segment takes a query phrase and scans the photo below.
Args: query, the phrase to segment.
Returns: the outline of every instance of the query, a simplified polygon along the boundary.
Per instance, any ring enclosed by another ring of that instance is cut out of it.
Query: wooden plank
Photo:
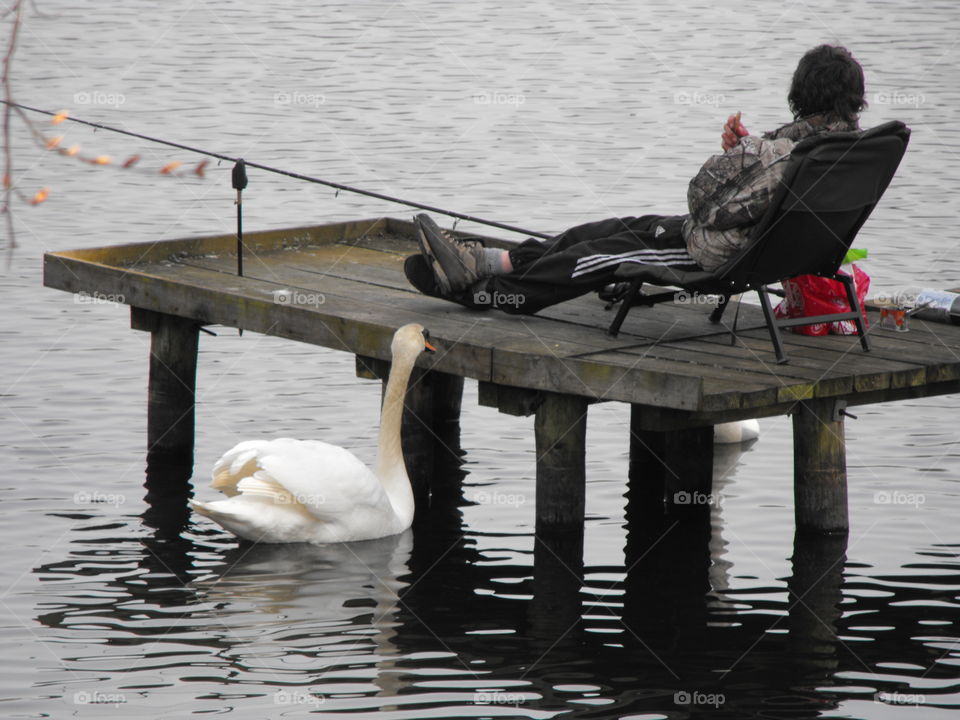
[[[411,238],[392,243],[390,252],[381,251],[382,242],[391,236],[379,235],[376,241],[360,247],[342,244],[320,247],[306,247],[295,253],[276,253],[257,257],[263,264],[259,271],[267,274],[260,279],[288,280],[298,285],[337,288],[334,278],[360,280],[374,285],[412,291],[402,272],[402,260],[417,247]],[[691,334],[714,333],[718,338],[727,336],[726,331],[708,322],[704,307],[697,305],[671,304],[650,308],[638,308],[640,312],[646,311],[645,322],[636,324],[650,343],[677,340]],[[596,338],[595,327],[606,324],[609,319],[601,309],[601,304],[590,295],[579,301],[568,302],[539,314],[540,322],[545,318],[576,323],[589,330]],[[208,258],[189,258],[186,263],[221,269],[233,273],[232,259]],[[742,306],[739,323],[741,327],[763,320],[758,307]],[[821,385],[819,392],[834,394],[843,390]],[[317,286],[308,273],[318,274],[325,284]],[[527,316],[524,321],[529,323],[538,322]],[[876,389],[879,385],[874,381],[868,389]],[[246,274],[258,277],[255,271]]]
[[[660,391],[665,387],[678,386],[678,381],[673,374],[651,373],[634,372],[629,381],[617,383],[617,377],[608,374],[598,378],[592,363],[569,363],[563,359],[570,355],[596,351],[597,347],[615,348],[633,341],[628,338],[613,339],[591,327],[586,328],[559,324],[538,317],[486,316],[481,313],[486,328],[491,320],[497,323],[496,337],[489,339],[499,353],[517,349],[530,356],[521,369],[513,365],[508,375],[496,375],[496,380],[510,386],[521,382],[529,387],[575,393],[589,398],[624,399],[622,391],[629,390],[627,398],[636,401],[651,402],[655,398],[642,390],[652,387]],[[332,247],[296,254],[299,261],[306,253],[325,264],[340,263],[344,265],[355,263],[366,270],[371,259],[381,261],[383,253],[349,248]],[[286,268],[280,269],[274,266],[278,281],[289,280],[302,287],[311,282],[317,283],[313,287],[326,292],[357,293],[356,283],[342,278],[323,277],[321,285],[312,275],[304,275],[300,269]],[[688,394],[694,394],[680,406],[689,407],[697,402],[696,395],[699,391],[699,381],[684,381]],[[608,392],[613,385],[620,391],[612,394]],[[441,307],[450,308],[449,303],[440,303]]]
[[[917,323],[908,334],[877,331],[875,317],[871,330],[874,352],[863,354],[852,337],[811,338],[787,333],[786,340],[793,362],[777,367],[758,306],[740,305],[740,346],[729,347],[724,327],[708,323],[706,306],[671,303],[632,311],[629,326],[616,341],[603,333],[611,317],[592,294],[527,317],[474,311],[417,293],[402,274],[403,259],[417,248],[411,222],[381,218],[249,234],[248,277],[236,278],[233,234],[45,255],[45,284],[62,289],[120,295],[130,304],[208,324],[215,323],[269,333],[387,360],[393,328],[405,322],[422,322],[444,348],[433,360],[439,370],[492,383],[499,397],[505,387],[523,385],[533,392],[551,391],[578,395],[589,400],[621,400],[656,409],[662,419],[686,427],[691,418],[708,419],[780,412],[798,400],[827,396],[889,398],[938,394],[960,377],[960,328],[938,323]],[[323,303],[283,302],[273,293],[283,289],[322,296]]]
[[[300,282],[310,286],[319,285],[328,279],[344,279],[385,286],[410,292],[417,292],[405,278],[402,268],[405,256],[341,243],[333,243],[328,245],[305,247],[292,252],[279,252],[257,253],[245,258],[244,276],[271,282]],[[209,269],[232,275],[236,275],[236,260],[235,256],[213,255],[205,255],[178,259],[184,265]]]
[[[69,251],[47,254],[56,257],[64,257],[117,267],[127,267],[141,263],[158,262],[214,253],[233,257],[234,267],[236,263],[236,234],[229,234],[127,244]],[[277,250],[330,243],[385,229],[386,221],[382,217],[365,220],[351,221],[244,233],[244,245],[249,251],[259,253]]]
[[[738,336],[738,345],[748,350],[762,367],[769,368],[778,375],[790,375],[835,381],[849,379],[850,389],[836,389],[822,381],[817,384],[816,395],[821,396],[878,390],[888,387],[898,387],[921,384],[926,381],[926,370],[921,364],[878,358],[872,353],[863,353],[859,344],[840,353],[836,348],[805,346],[790,349],[790,364],[777,366],[769,338]],[[723,345],[728,349],[713,351],[734,356],[729,345],[717,338],[707,338],[702,341],[702,345]],[[690,341],[675,346],[693,350],[702,349],[699,341]]]
[[[681,378],[695,378],[701,381],[701,401],[696,408],[678,408],[708,413],[777,404],[778,388],[769,382],[769,378],[730,373],[721,369],[698,365],[691,362],[679,362],[652,357],[645,357],[638,351],[633,350],[627,364],[634,366],[642,364],[644,368],[652,369]],[[590,357],[596,363],[624,362],[622,355],[624,350],[616,353],[600,353]],[[637,400],[636,404],[650,405],[662,403],[647,403]],[[663,407],[674,407],[663,403]]]
[[[923,346],[916,349],[927,371],[922,379],[916,370],[903,365],[891,366],[890,387],[897,387],[928,381],[943,381],[960,376],[960,367],[956,364],[960,357],[960,328],[949,326],[950,330],[936,332],[937,326],[943,329],[944,323],[925,323],[920,333],[897,333],[878,329],[879,316],[875,313],[870,316],[870,337],[875,346],[871,353],[863,353],[856,338],[852,336],[836,336],[810,337],[787,332],[783,336],[792,357],[800,346],[819,352],[833,352],[908,364],[912,358],[903,352],[909,349],[911,342]],[[737,336],[758,341],[754,347],[761,348],[764,342],[769,346],[769,335],[762,323],[750,329],[743,328],[745,317],[749,323],[760,310],[743,304]],[[884,379],[868,375],[854,375],[854,385],[856,392],[870,391],[885,383]],[[941,362],[932,365],[925,356],[930,349]],[[723,335],[706,338],[710,342],[723,343]]]
[[[789,388],[811,385],[813,396],[845,394],[853,389],[853,378],[848,374],[842,374],[826,369],[830,366],[822,362],[811,366],[803,362],[797,363],[792,361],[786,365],[777,365],[774,352],[755,351],[742,345],[732,346],[723,343],[690,340],[679,343],[665,343],[644,350],[647,356],[682,362],[694,362],[699,365],[722,368],[726,370],[764,375],[769,375],[771,385]],[[788,395],[779,399],[797,399],[796,391],[790,390]]]
[[[900,363],[916,362],[925,368],[924,382],[941,382],[960,377],[960,347],[944,346],[931,335],[924,337],[916,334],[912,340],[905,337],[911,333],[888,333],[875,331],[872,322],[870,331],[871,351],[863,353],[855,336],[835,336],[813,337],[790,334],[790,354],[798,346],[819,350],[837,351],[872,359]],[[745,336],[757,339],[763,337],[758,331],[749,331]],[[900,381],[891,376],[891,387],[897,387]]]
[[[857,392],[921,384],[926,381],[925,367],[917,364],[883,359],[862,351],[858,343],[855,349],[841,352],[834,348],[827,348],[807,346],[791,347],[788,367],[818,369],[832,376],[851,376],[853,389]],[[757,356],[758,360],[767,365],[776,364],[776,357],[769,339],[738,336],[738,344],[748,349]],[[703,342],[720,343],[719,339],[709,338]]]
[[[523,342],[533,337],[543,342],[539,354],[576,354],[594,351],[599,347],[610,349],[629,345],[636,340],[627,336],[615,340],[591,327],[574,326],[548,321],[540,317],[503,315],[492,311],[470,310],[448,302],[424,297],[411,287],[402,274],[402,258],[364,249],[332,246],[295,253],[296,265],[285,263],[281,265],[273,263],[276,256],[262,256],[263,265],[259,271],[251,271],[244,276],[292,288],[354,298],[361,294],[366,301],[392,308],[397,300],[389,291],[394,290],[422,300],[428,306],[437,308],[442,312],[454,313],[484,327],[498,326],[490,340],[503,346],[507,339],[516,338]],[[233,269],[218,258],[193,258],[183,264],[189,267],[204,267],[233,276]],[[334,267],[331,273],[319,271],[320,267]]]
[[[867,405],[877,403],[884,403],[947,395],[960,394],[960,379],[939,382],[929,382],[922,385],[888,389],[883,391],[858,393],[845,398],[850,405]]]
[[[608,374],[592,387],[566,372],[561,358],[539,341],[532,341],[527,334],[529,326],[520,326],[513,338],[504,341],[505,329],[492,323],[480,323],[476,313],[465,313],[455,306],[447,313],[428,313],[417,309],[416,304],[428,299],[413,294],[371,301],[361,298],[344,298],[326,293],[322,305],[305,307],[277,304],[272,294],[277,285],[187,266],[150,266],[150,271],[112,273],[106,268],[73,261],[76,267],[55,279],[55,271],[63,262],[63,258],[51,263],[50,284],[70,289],[82,284],[77,273],[85,274],[85,280],[142,308],[157,310],[165,308],[172,314],[193,317],[204,324],[222,324],[318,344],[359,354],[386,358],[389,354],[389,340],[395,327],[406,322],[420,322],[428,326],[444,348],[434,361],[436,369],[486,380],[491,379],[492,348],[509,347],[511,342],[524,343],[532,352],[538,345],[541,353],[528,364],[537,371],[529,387],[596,397],[614,383]],[[663,375],[645,382],[660,388],[682,385],[694,393],[694,399],[681,406],[689,406],[694,400],[700,380],[676,379]],[[629,397],[645,400],[655,399],[631,386],[640,375],[635,373],[633,381],[620,387],[630,389]],[[595,334],[598,341],[616,344],[614,340]],[[566,351],[581,352],[587,348],[577,345]]]
[[[560,388],[565,392],[582,396],[592,400],[614,400],[662,405],[679,409],[693,410],[701,408],[702,380],[698,375],[673,372],[673,368],[638,363],[635,358],[612,352],[583,359],[577,357],[545,356],[537,352],[538,340],[528,340],[526,344],[518,343],[502,344],[492,348],[491,381],[502,385],[520,385],[531,388],[550,391]]]
[[[725,422],[737,421],[751,418],[783,415],[792,412],[796,404],[792,401],[778,404],[713,411],[705,410],[689,412],[654,406],[643,406],[643,411],[639,416],[642,420],[642,430],[664,430],[694,427],[709,424],[713,425]],[[960,380],[948,381],[901,387],[893,387],[878,391],[857,392],[843,397],[850,407],[917,399],[947,395],[960,394]],[[709,382],[705,382],[705,404],[709,402]]]
[[[542,392],[514,386],[503,385],[490,382],[478,381],[478,405],[486,407],[493,407],[503,413],[515,416],[528,416],[534,413],[542,400]]]
[[[900,333],[879,328],[878,316],[869,313],[870,325],[868,332],[871,342],[875,340],[888,348],[898,347],[902,350],[906,348],[920,346],[925,347],[932,346],[946,348],[960,349],[960,328],[951,325],[938,323],[917,323],[917,328],[911,327],[910,332]],[[832,335],[813,337],[790,333],[784,335],[796,343],[812,347],[833,347],[842,350],[860,346],[858,338],[852,335]],[[757,331],[751,331],[752,335]]]
[[[674,303],[664,303],[651,307],[638,307],[633,309],[628,317],[634,320],[623,325],[619,333],[629,337],[646,338],[646,344],[655,344],[667,340],[714,335],[718,337],[729,337],[729,332],[723,325],[709,322],[709,313],[703,305],[690,305]],[[562,303],[542,310],[538,316],[548,319],[580,324],[588,327],[606,330],[614,318],[615,310],[606,311],[603,304],[593,292],[575,300]],[[743,327],[764,327],[762,315],[758,313],[742,312],[739,324]]]
[[[318,248],[308,248],[292,253],[277,253],[256,256],[244,274],[248,277],[326,292],[358,292],[350,283],[359,282],[369,285],[373,292],[377,288],[390,288],[418,295],[403,275],[402,265],[405,256],[342,245],[334,245]],[[504,326],[522,326],[531,333],[547,339],[563,340],[574,334],[592,345],[583,351],[592,351],[599,347],[611,348],[635,344],[646,344],[664,339],[683,338],[700,329],[703,316],[682,312],[685,324],[671,319],[672,313],[660,313],[658,323],[641,325],[638,335],[624,331],[619,338],[612,338],[598,331],[597,317],[602,317],[602,306],[591,296],[562,304],[572,321],[559,324],[542,313],[535,316],[517,316],[489,312],[491,317]],[[235,271],[231,260],[211,257],[184,259],[186,265],[214,269],[233,275]],[[449,310],[451,303],[431,298],[428,303]],[[706,330],[717,332],[714,325]]]
[[[169,314],[193,318],[202,324],[220,324],[288,338],[363,355],[388,359],[390,341],[397,326],[410,322],[419,322],[429,327],[439,341],[450,340],[440,353],[422,358],[419,362],[456,374],[489,379],[490,349],[483,343],[478,344],[467,338],[471,325],[451,315],[420,310],[414,301],[402,307],[392,306],[388,315],[383,306],[356,299],[345,299],[327,295],[323,304],[316,306],[284,305],[274,301],[275,284],[182,266],[151,266],[150,273],[122,271],[66,258],[48,258],[45,268],[45,284],[74,292],[90,287],[98,287],[132,305]]]
[[[390,275],[391,280],[403,282],[403,288],[411,289],[402,274],[403,261],[409,255],[419,251],[412,223],[389,218],[350,224],[344,230],[341,223],[251,234],[253,243],[249,249],[264,265],[285,264],[326,274],[331,273],[331,267],[323,267],[324,261],[333,260],[334,266],[345,256],[349,261],[376,268],[382,264],[396,269],[400,275]],[[235,241],[217,244],[217,251],[202,251],[189,254],[177,253],[176,260],[187,264],[220,269],[234,274],[236,270]],[[481,237],[488,246],[512,246],[511,243],[484,236],[469,235],[469,237]],[[454,232],[458,236],[468,237],[465,233]],[[246,266],[244,276],[251,274]],[[235,236],[219,236],[228,240]],[[245,246],[250,244],[245,234]],[[157,261],[146,257],[145,262]],[[361,277],[367,272],[364,267]]]
[[[725,383],[719,386],[720,392],[728,393],[727,387],[742,387],[746,390],[758,391],[762,394],[760,398],[751,399],[749,402],[757,401],[761,404],[775,404],[780,402],[795,401],[813,397],[815,383],[790,376],[778,376],[761,367],[755,370],[744,367],[718,365],[711,362],[709,357],[698,358],[695,353],[687,353],[658,345],[640,349],[628,349],[620,352],[642,359],[644,363],[655,360],[674,365],[677,370],[701,376],[706,383],[707,378]],[[737,407],[746,407],[745,402],[741,401]],[[705,384],[704,393],[709,394],[709,389]]]

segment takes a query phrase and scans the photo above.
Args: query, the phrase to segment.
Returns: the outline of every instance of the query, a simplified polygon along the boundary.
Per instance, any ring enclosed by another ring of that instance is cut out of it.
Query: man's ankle
[[[510,259],[508,251],[495,248],[482,248],[482,257],[479,268],[481,277],[486,277],[506,274],[512,271],[513,267]]]

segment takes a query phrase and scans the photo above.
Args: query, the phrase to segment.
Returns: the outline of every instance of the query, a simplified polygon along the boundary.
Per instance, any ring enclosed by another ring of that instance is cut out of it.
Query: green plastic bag
[[[859,260],[867,259],[867,249],[858,249],[850,248],[847,252],[843,260],[842,264],[847,264]]]

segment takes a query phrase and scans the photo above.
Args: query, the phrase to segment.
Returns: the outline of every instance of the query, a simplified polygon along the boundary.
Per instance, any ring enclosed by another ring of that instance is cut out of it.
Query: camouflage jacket
[[[830,115],[811,115],[758,137],[750,135],[742,137],[737,145],[724,153],[710,157],[689,184],[688,203],[690,214],[683,226],[683,233],[689,253],[700,266],[709,271],[715,270],[744,246],[752,227],[765,212],[782,177],[792,148],[800,140],[813,134],[859,129],[856,122],[851,123]]]

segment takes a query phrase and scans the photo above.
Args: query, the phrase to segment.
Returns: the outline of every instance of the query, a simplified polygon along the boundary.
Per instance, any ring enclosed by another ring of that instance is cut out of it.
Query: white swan
[[[730,444],[746,442],[754,439],[759,436],[759,423],[755,418],[742,421],[737,421],[719,424],[714,426],[714,442],[718,444]]]
[[[375,468],[373,472],[348,450],[319,441],[284,439],[241,441],[214,464],[212,487],[226,494],[228,499],[210,502],[191,501],[191,507],[240,537],[255,542],[278,543],[304,542],[327,543],[373,539],[399,533],[411,526],[414,513],[414,498],[405,466],[401,445],[401,425],[404,396],[414,364],[424,350],[433,351],[420,324],[408,324],[395,331],[391,347],[392,364],[383,400]]]

